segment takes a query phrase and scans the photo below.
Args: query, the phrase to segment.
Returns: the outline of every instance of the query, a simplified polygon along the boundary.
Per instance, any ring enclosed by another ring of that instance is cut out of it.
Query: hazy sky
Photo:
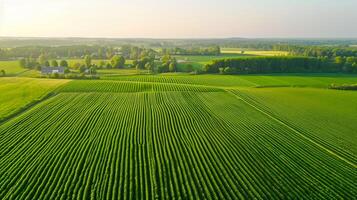
[[[357,37],[357,0],[0,0],[0,36],[37,36],[66,37],[70,36],[79,37],[149,37],[153,38],[218,37]]]

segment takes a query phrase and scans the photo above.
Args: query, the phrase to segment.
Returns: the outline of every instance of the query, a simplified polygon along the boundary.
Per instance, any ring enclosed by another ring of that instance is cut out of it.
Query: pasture
[[[221,51],[224,54],[238,54],[242,55],[251,56],[284,56],[288,55],[288,52],[282,51],[273,51],[269,50],[269,51],[258,50],[254,50],[234,48],[222,48]],[[243,54],[242,53],[243,50]]]
[[[75,80],[67,82],[40,82],[59,80],[35,79],[24,79],[25,83],[3,86],[9,91],[16,91],[15,87],[28,84],[46,86],[53,84],[43,95],[50,92],[54,95],[30,107],[24,112],[0,124],[0,189],[0,199],[209,199],[352,199],[357,196],[356,148],[357,144],[355,120],[357,105],[355,92],[328,90],[327,85],[337,83],[357,82],[356,76],[319,74],[309,75],[246,75],[242,76],[163,74],[159,75],[137,75],[105,76],[100,80]],[[5,82],[11,81],[3,78]]]
[[[18,61],[0,61],[0,71],[3,70],[5,70],[6,74],[6,76],[13,76],[18,75],[28,70],[21,67],[20,66]]]

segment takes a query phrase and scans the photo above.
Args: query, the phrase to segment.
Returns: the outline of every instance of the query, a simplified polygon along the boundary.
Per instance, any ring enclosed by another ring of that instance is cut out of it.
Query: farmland
[[[288,52],[282,51],[274,51],[268,50],[270,51],[258,50],[260,51],[254,50],[235,48],[222,48],[222,53],[227,54],[239,54],[243,55],[248,56],[282,56],[288,55]],[[243,54],[242,53],[243,51]]]
[[[3,70],[5,71],[6,75],[11,76],[13,76],[21,73],[26,71],[27,70],[23,68],[19,66],[19,65],[18,61],[0,61],[0,71]]]
[[[178,74],[172,73],[171,74],[157,75],[146,75],[120,76],[106,75],[100,78],[107,80],[125,81],[142,82],[154,82],[187,84],[222,87],[226,88],[247,87],[305,87],[326,88],[332,84],[345,84],[343,83],[351,84],[356,83],[357,75],[337,74],[284,74],[244,75],[226,75],[222,76],[216,75],[191,75],[176,73]]]
[[[28,78],[0,78],[0,121],[9,116],[27,107],[28,105],[39,101],[47,95],[54,89],[69,81],[61,80],[34,79]]]
[[[35,85],[48,88],[33,99],[52,91],[54,95],[32,106],[22,113],[0,124],[0,188],[0,199],[160,199],[174,198],[190,199],[232,199],[247,198],[270,199],[288,198],[323,199],[341,198],[350,199],[357,195],[356,150],[357,143],[354,120],[356,116],[356,92],[327,90],[326,86],[332,83],[353,82],[357,78],[346,75],[262,75],[256,76],[182,75],[157,75],[109,76],[99,80],[76,80],[68,82],[48,82],[56,80],[22,78],[20,86]],[[3,82],[9,82],[9,78],[1,78]],[[9,86],[2,86],[13,92]]]
[[[284,1],[280,0],[254,1],[215,0],[205,1],[112,1],[80,1],[60,0],[52,1],[0,0],[0,200],[357,200],[357,26],[353,25],[357,18],[357,0],[333,1]]]

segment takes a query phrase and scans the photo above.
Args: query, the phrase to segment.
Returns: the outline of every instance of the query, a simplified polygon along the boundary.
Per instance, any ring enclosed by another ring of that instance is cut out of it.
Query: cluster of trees
[[[35,58],[39,57],[42,54],[46,54],[48,59],[67,58],[80,58],[86,55],[90,55],[96,59],[108,59],[119,52],[119,49],[108,46],[107,47],[103,46],[76,45],[74,46],[33,46],[29,46],[10,48],[6,48],[0,49],[0,59],[11,59],[26,58],[30,57]]]
[[[46,56],[45,54],[41,54],[38,58],[29,57],[27,58],[23,58],[19,60],[19,63],[21,67],[31,69],[41,70],[41,67],[60,67],[58,66],[65,67],[67,71],[68,69],[68,62],[65,60],[61,60],[59,63],[57,60],[53,60],[49,61]]]
[[[309,57],[300,57],[281,56],[277,57],[251,57],[245,58],[227,59],[215,60],[212,64],[208,64],[204,66],[204,72],[209,73],[237,74],[244,74],[267,73],[293,73],[316,72],[349,72],[344,70],[343,66],[329,61],[331,60]],[[355,70],[357,71],[357,67]]]
[[[124,45],[120,48],[120,52],[123,57],[127,59],[137,60],[141,59],[145,57],[148,57],[152,59],[156,57],[158,54],[159,53],[154,50],[149,48],[142,48],[134,46],[128,45]]]
[[[176,48],[162,48],[161,52],[162,54],[163,55],[169,54],[172,55],[219,55],[221,54],[221,50],[219,46],[213,46],[215,47],[202,48],[198,47],[184,48],[174,47]]]
[[[318,57],[322,57],[333,58],[340,56],[343,57],[357,57],[357,48],[345,46],[308,46],[288,45],[276,45],[272,48],[275,50],[283,51],[287,51],[291,54],[289,55],[298,56]]]
[[[161,58],[161,63],[158,67],[157,71],[159,72],[157,73],[173,72],[177,72],[178,67],[178,63],[175,57],[170,56],[172,55],[167,54]]]
[[[351,56],[347,57],[337,56],[334,60],[334,64],[338,66],[344,72],[350,72],[357,73],[357,57]]]
[[[142,58],[134,60],[133,63],[132,67],[133,67],[139,70],[141,69],[145,69],[149,71],[153,71],[157,68],[156,67],[155,59],[151,57],[145,56],[142,57]]]

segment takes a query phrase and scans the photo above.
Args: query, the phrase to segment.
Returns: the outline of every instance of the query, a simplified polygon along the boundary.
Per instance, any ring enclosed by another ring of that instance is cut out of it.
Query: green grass
[[[38,79],[22,78],[11,78],[5,77],[7,78],[0,78],[0,121],[9,116],[19,111],[25,107],[29,104],[39,100],[48,94],[48,93],[64,83],[69,81],[59,80]]]
[[[205,64],[209,64],[210,63],[214,60],[220,59],[231,58],[236,58],[253,56],[255,55],[245,55],[234,53],[224,53],[218,56],[175,56],[179,63],[178,69],[179,67],[180,71],[185,71],[188,64],[192,65],[195,70],[202,70],[202,68]]]
[[[69,82],[55,90],[56,95],[37,104],[30,109],[0,125],[0,199],[214,199],[354,199],[357,195],[356,123],[357,93],[324,89],[328,82],[346,82],[355,80],[355,76],[317,74],[305,76],[299,75],[253,75],[241,76],[162,74],[158,75],[125,75],[109,77],[105,80],[76,80]],[[44,79],[23,79],[35,81],[28,85],[39,85],[36,81],[52,81]],[[5,85],[6,91],[17,91],[15,86]],[[34,87],[24,91],[39,90]]]
[[[288,55],[288,52],[284,51],[273,51],[255,50],[249,50],[237,48],[222,48],[221,51],[222,53],[227,54],[238,54],[245,55],[250,56],[248,55],[255,56],[283,56]],[[243,50],[244,52],[244,54],[240,54],[242,53]]]
[[[21,68],[18,61],[0,61],[0,70],[5,70],[7,76],[12,76],[20,74],[23,72],[24,72],[28,69]]]

